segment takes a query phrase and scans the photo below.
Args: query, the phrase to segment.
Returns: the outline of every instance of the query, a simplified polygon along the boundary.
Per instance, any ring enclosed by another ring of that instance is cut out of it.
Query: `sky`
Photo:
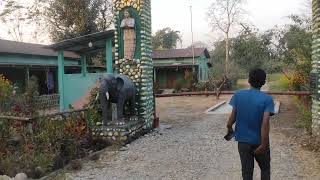
[[[153,32],[162,28],[171,27],[172,29],[180,31],[182,35],[183,42],[181,47],[185,47],[191,45],[191,26],[190,5],[192,5],[193,13],[193,21],[194,41],[201,41],[209,44],[221,38],[221,35],[212,32],[212,28],[209,27],[208,22],[206,18],[206,14],[213,0],[152,0],[152,23]],[[247,19],[250,24],[254,25],[261,30],[264,30],[272,28],[276,25],[284,24],[288,21],[287,16],[291,14],[302,13],[302,11],[306,11],[305,4],[306,0],[247,0],[247,1],[243,8],[247,11]]]
[[[183,44],[178,45],[178,48],[190,46],[191,42],[191,30],[190,5],[192,5],[193,17],[194,42],[201,41],[209,45],[215,41],[221,39],[221,35],[214,33],[208,24],[206,14],[213,0],[152,0],[152,27],[154,32],[162,28],[168,27],[181,32]],[[270,29],[276,25],[281,25],[288,21],[287,16],[291,14],[301,13],[306,10],[304,3],[309,0],[248,0],[244,6],[244,8],[248,14],[246,20],[251,24],[262,30]],[[3,28],[0,28],[0,36],[4,34]],[[0,1],[0,10],[1,8],[1,0]]]

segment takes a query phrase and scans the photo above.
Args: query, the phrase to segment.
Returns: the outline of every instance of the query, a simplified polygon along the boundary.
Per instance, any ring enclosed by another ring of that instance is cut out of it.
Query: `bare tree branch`
[[[235,26],[239,25],[240,19],[244,12],[242,5],[243,4],[245,0],[214,0],[207,13],[210,25],[212,26],[213,31],[220,31],[224,33],[225,37],[226,48],[225,67],[225,71],[226,77],[228,74],[229,55],[230,43],[230,39],[232,31],[232,30]]]

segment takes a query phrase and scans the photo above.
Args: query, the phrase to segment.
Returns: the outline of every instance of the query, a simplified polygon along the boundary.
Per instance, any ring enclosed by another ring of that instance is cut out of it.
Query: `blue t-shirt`
[[[236,141],[244,143],[252,144],[256,145],[261,144],[261,130],[263,118],[264,113],[267,112],[274,113],[274,102],[272,97],[258,90],[254,89],[249,89],[247,90],[241,90],[236,92],[232,98],[229,104],[236,109],[236,118],[235,133],[235,137]]]

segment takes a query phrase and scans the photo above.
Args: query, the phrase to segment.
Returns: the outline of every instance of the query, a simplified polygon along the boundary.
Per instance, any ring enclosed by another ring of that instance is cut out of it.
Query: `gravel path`
[[[67,179],[128,179],[132,180],[153,179],[188,179],[192,180],[199,179],[231,180],[236,179],[240,179],[240,162],[237,150],[237,143],[224,141],[226,115],[208,115],[203,113],[206,109],[213,105],[214,99],[204,97],[195,99],[191,97],[185,98],[165,98],[158,100],[158,109],[164,120],[162,121],[173,126],[167,129],[165,128],[145,136],[137,140],[120,151],[114,151],[106,150],[102,153],[99,161],[86,163],[81,171],[75,172],[70,172],[66,174]],[[303,151],[295,145],[289,143],[281,133],[272,133],[272,179],[279,180],[286,179],[320,179],[319,173],[314,173],[306,172],[305,163],[312,159],[312,154],[303,153]],[[257,167],[255,173],[255,178],[258,179],[259,175],[259,171]],[[229,97],[225,97],[221,99],[226,99]]]

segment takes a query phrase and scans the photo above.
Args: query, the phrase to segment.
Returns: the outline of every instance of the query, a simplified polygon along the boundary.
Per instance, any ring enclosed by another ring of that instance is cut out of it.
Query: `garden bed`
[[[91,152],[97,151],[102,149],[109,145],[103,142],[93,141],[91,137],[90,127],[90,111],[86,109],[84,110],[73,111],[32,118],[20,118],[9,116],[0,117],[0,175],[6,175],[13,177],[18,173],[23,172],[27,174],[29,178],[39,178],[47,174],[63,167],[73,160],[81,158],[87,155]]]

